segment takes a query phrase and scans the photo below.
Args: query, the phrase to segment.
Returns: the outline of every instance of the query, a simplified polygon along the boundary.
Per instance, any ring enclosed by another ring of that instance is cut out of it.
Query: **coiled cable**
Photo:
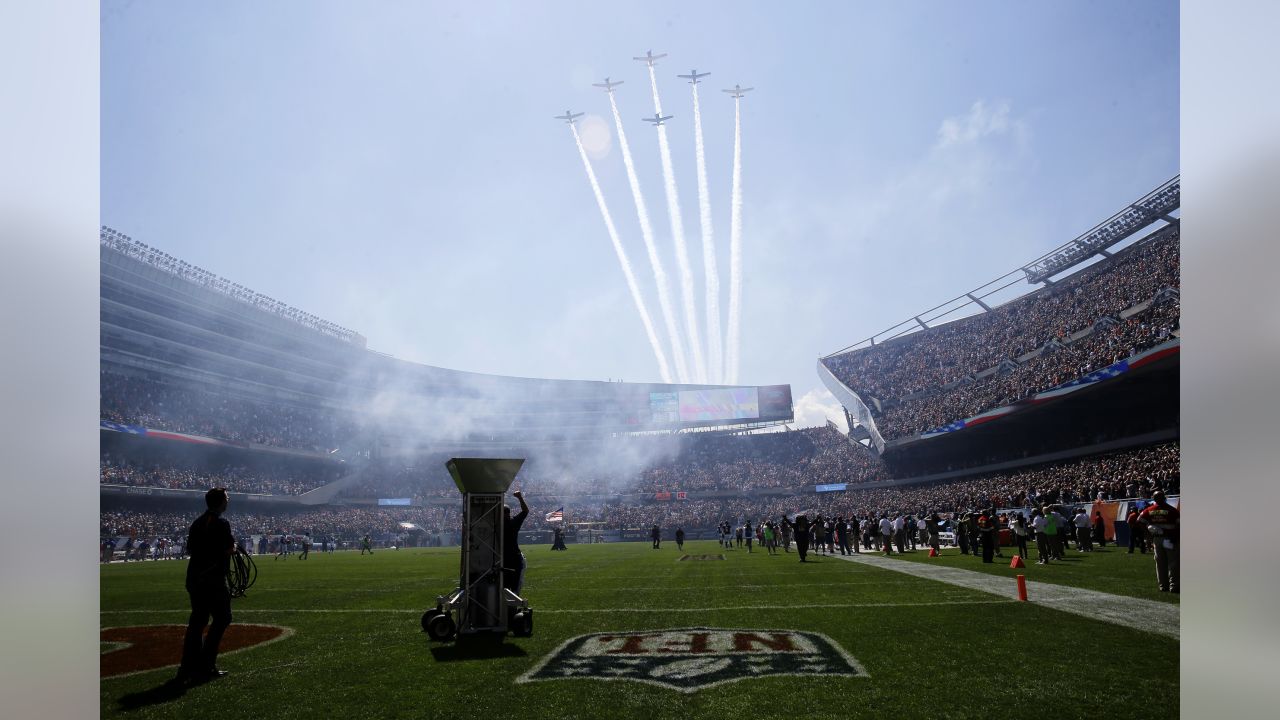
[[[247,591],[256,581],[258,571],[255,563],[251,556],[238,547],[229,564],[226,580],[229,592],[232,598],[244,597]]]

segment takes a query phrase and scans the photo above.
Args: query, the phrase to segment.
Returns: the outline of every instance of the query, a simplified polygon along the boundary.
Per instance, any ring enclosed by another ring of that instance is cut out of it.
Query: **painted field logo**
[[[517,682],[580,678],[639,681],[689,693],[705,688],[742,679],[774,675],[806,675],[864,677],[869,676],[859,663],[828,637],[819,633],[788,630],[730,629],[699,627],[652,631],[597,633],[575,637],[563,644],[530,671],[518,678]]]
[[[106,628],[100,629],[100,644],[101,648],[100,675],[102,679],[122,677],[165,668],[176,667],[181,659],[183,639],[186,631],[186,625],[155,625]],[[290,628],[273,625],[235,623],[228,628],[220,645],[220,656],[263,645],[289,637],[294,632]]]

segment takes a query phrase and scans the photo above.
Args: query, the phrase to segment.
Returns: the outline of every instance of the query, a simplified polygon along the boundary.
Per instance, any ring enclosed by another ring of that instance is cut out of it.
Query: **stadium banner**
[[[1105,528],[1104,537],[1109,541],[1113,541],[1116,537],[1116,521],[1124,518],[1123,514],[1127,502],[1111,502],[1095,501],[1090,510],[1091,523],[1095,513],[1101,513]]]
[[[831,484],[820,484],[815,486],[815,491],[819,493],[845,491],[847,488],[847,483],[835,483]]]
[[[919,439],[926,439],[954,432],[1002,418],[1026,408],[1047,402],[1117,377],[1129,371],[1180,352],[1180,340],[1174,339],[1133,356],[1031,396],[1007,406],[992,409],[972,417],[956,421],[919,435]]]
[[[380,506],[408,506],[412,505],[412,498],[378,498],[377,503]]]
[[[139,435],[146,435],[146,427],[110,422],[105,420],[100,420],[100,429],[110,430],[111,431]]]
[[[850,414],[859,425],[866,429],[878,452],[884,452],[885,442],[874,422],[870,410],[857,394],[837,379],[827,366],[820,359],[817,363],[817,371],[820,379],[827,388]]]

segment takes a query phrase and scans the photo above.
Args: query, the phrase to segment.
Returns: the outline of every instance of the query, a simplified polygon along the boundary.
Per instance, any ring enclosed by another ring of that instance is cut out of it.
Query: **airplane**
[[[581,117],[584,113],[573,113],[567,109],[564,116],[555,116],[553,119],[564,120],[569,124],[574,124],[577,117]]]
[[[593,83],[592,86],[602,88],[607,92],[612,94],[613,88],[625,82],[626,81],[610,81],[609,77],[606,77],[603,83]]]
[[[658,59],[666,57],[666,53],[654,55],[650,49],[645,56],[637,57],[633,57],[634,60],[646,62],[648,66],[652,67]]]
[[[695,69],[688,75],[677,75],[677,77],[690,80],[690,84],[698,84],[698,79],[707,76],[711,73],[707,72],[699,74]]]
[[[653,123],[655,127],[664,125],[664,121],[674,118],[671,116],[661,116],[656,113],[653,117],[648,117],[642,118],[642,120]]]
[[[732,97],[737,98],[742,98],[743,94],[754,89],[752,88],[741,88],[740,85],[735,85],[734,89],[726,89],[721,91],[731,94]]]

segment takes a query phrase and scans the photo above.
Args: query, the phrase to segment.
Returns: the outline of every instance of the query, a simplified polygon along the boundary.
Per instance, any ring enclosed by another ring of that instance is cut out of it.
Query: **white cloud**
[[[795,426],[800,427],[808,427],[825,425],[828,420],[834,422],[841,431],[847,433],[848,429],[846,420],[841,406],[832,394],[824,388],[819,388],[811,390],[794,402]]]
[[[1010,120],[1010,107],[1008,102],[999,102],[990,108],[984,100],[978,100],[972,105],[968,114],[950,117],[943,120],[938,131],[937,149],[959,144],[971,144],[988,135],[1003,135],[1020,122]]]

